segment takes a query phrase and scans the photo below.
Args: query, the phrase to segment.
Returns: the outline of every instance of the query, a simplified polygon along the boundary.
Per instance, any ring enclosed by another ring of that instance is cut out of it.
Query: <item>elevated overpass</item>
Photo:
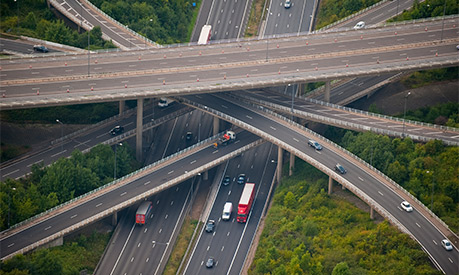
[[[419,242],[437,267],[448,274],[456,274],[458,265],[456,261],[459,255],[456,249],[451,252],[445,251],[439,244],[440,240],[447,237],[455,241],[456,237],[443,222],[412,196],[394,182],[366,163],[342,148],[310,131],[282,117],[242,104],[235,104],[232,99],[222,96],[204,94],[181,97],[185,103],[228,121],[234,125],[248,130],[288,151],[313,165],[330,177],[328,192],[332,192],[333,180],[338,182],[353,192],[369,204],[372,210],[378,212],[401,230]],[[170,158],[120,181],[94,193],[48,213],[34,223],[28,223],[9,232],[3,232],[0,242],[1,254],[2,259],[20,253],[57,238],[86,224],[111,214],[165,188],[170,187],[186,179],[203,172],[213,166],[239,154],[243,151],[262,142],[258,137],[240,132],[238,142],[215,149],[209,142],[198,145],[181,154]],[[307,144],[309,138],[319,139],[325,148],[319,152],[310,148]],[[415,208],[414,213],[406,213],[397,207],[402,200],[408,200]],[[336,162],[342,163],[349,172],[344,175],[338,174],[332,169]],[[282,158],[278,158],[278,170],[282,167]],[[290,164],[294,163],[293,157]],[[282,156],[281,150],[278,155]]]
[[[457,17],[452,17],[445,20],[430,20],[363,30],[337,33],[333,32],[329,33],[271,39],[242,41],[217,45],[197,46],[189,46],[122,53],[102,53],[87,55],[57,56],[32,59],[13,59],[0,61],[3,73],[0,106],[2,110],[12,109],[112,101],[156,97],[167,95],[181,95],[269,87],[294,83],[316,82],[351,77],[405,71],[454,66],[459,64],[456,47],[459,40],[457,33]]]

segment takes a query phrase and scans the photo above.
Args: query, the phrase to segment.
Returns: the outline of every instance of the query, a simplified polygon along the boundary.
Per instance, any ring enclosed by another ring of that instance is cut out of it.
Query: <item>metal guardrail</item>
[[[294,109],[293,113],[302,117],[310,118],[314,120],[324,122],[328,124],[342,126],[346,128],[350,128],[362,131],[371,131],[380,134],[395,136],[402,136],[403,133],[399,131],[395,131],[380,129],[381,128],[367,126],[356,123],[349,122],[333,118],[329,118],[325,116],[312,114],[307,112]],[[396,122],[403,122],[403,119],[377,114],[337,105],[313,99],[304,99],[312,103],[341,110],[348,112],[355,113],[371,117],[380,118]],[[238,94],[237,97],[245,99],[267,107],[291,114],[291,108],[280,105],[245,95]],[[459,129],[457,128],[432,124],[409,120],[405,120],[405,124],[410,124],[418,126],[429,127],[435,129],[452,131],[459,133]],[[426,142],[430,140],[436,140],[433,138],[405,133],[405,136],[409,137],[415,140]],[[446,140],[442,141],[448,145],[458,145],[458,142],[454,142]]]
[[[427,212],[428,212],[430,216],[443,225],[447,229],[449,230],[451,235],[457,236],[448,226],[445,222],[440,219],[440,218],[409,192],[402,187],[383,173],[369,164],[365,161],[339,145],[330,140],[295,122],[270,110],[267,109],[262,106],[256,105],[249,102],[245,102],[245,103],[258,110],[274,117],[281,120],[295,128],[297,128],[305,132],[322,141],[331,145],[339,150],[339,151],[355,160],[367,168],[376,173],[397,189],[401,191],[408,197],[414,201]],[[340,177],[336,177],[335,173],[329,168],[324,166],[306,155],[305,154],[303,159],[309,162],[315,166],[320,170],[333,177],[335,180],[340,181]],[[302,155],[301,151],[294,149],[294,154],[299,156]]]

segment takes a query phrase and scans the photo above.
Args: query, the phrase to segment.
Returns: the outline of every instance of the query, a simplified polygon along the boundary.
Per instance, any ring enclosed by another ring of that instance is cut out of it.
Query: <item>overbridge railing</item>
[[[346,155],[355,160],[362,165],[372,171],[376,173],[385,180],[384,184],[393,186],[397,189],[401,191],[414,202],[425,211],[434,219],[440,223],[448,232],[450,234],[457,237],[457,235],[449,228],[447,224],[443,221],[420,201],[414,196],[409,192],[394,181],[386,175],[359,157],[337,144],[330,140],[295,122],[289,119],[259,105],[254,104],[246,101],[245,103],[255,109],[259,111],[259,113],[264,113],[283,122],[292,126],[292,129],[296,128],[309,135],[333,146],[333,147],[338,149],[341,153]],[[339,182],[344,179],[340,177],[336,177],[336,173],[334,173],[330,168],[326,167],[324,168],[319,168],[319,169],[332,177]],[[295,155],[301,153],[301,151],[293,150]],[[306,160],[304,157],[303,159],[309,162],[310,157],[306,156]],[[318,162],[314,160],[310,163],[317,167],[319,167],[313,164]],[[235,95],[230,94],[231,97]],[[406,229],[401,228],[402,231]],[[430,219],[427,216],[426,219]]]
[[[316,121],[326,122],[325,123],[363,131],[371,131],[380,134],[395,136],[402,136],[403,133],[399,131],[380,129],[382,128],[368,126],[357,123],[350,122],[339,119],[326,117],[326,116],[314,114],[296,109],[293,109],[293,114],[306,118],[310,118]],[[313,99],[303,99],[312,103],[353,113],[361,114],[366,116],[389,120],[394,122],[401,123],[404,121],[403,119],[354,109],[353,108],[345,107]],[[255,103],[286,113],[292,114],[292,108],[288,107],[239,93],[236,96]],[[459,129],[452,127],[432,124],[410,120],[405,120],[405,124],[410,124],[418,126],[427,127],[444,131],[451,131],[459,133]],[[409,137],[415,140],[426,142],[430,140],[434,140],[436,138],[411,134],[413,133],[405,132],[405,136]],[[445,144],[454,146],[459,144],[458,142],[447,140],[442,140]]]

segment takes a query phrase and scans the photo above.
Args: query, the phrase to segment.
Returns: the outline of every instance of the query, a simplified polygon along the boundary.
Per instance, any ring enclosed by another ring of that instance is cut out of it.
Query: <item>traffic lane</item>
[[[239,244],[238,253],[235,253],[232,258],[232,263],[228,274],[240,274],[245,261],[247,260],[247,255],[250,248],[261,218],[263,213],[263,209],[268,200],[268,194],[276,171],[277,165],[276,161],[277,159],[277,147],[271,144],[267,144],[262,146],[268,152],[260,156],[266,156],[266,161],[264,162],[263,173],[262,177],[259,182],[259,188],[257,189],[256,198],[254,201],[251,213],[245,229],[245,233]]]
[[[233,39],[238,37],[239,30],[241,27],[241,20],[244,15],[246,3],[249,0],[227,0],[225,1],[214,1],[212,11],[212,13],[209,17],[209,24],[212,25],[212,35],[211,40]]]
[[[382,74],[384,75],[374,76],[362,77],[356,78],[337,87],[331,89],[330,94],[330,102],[338,103],[344,100],[348,97],[355,94],[356,92],[364,90],[373,86],[381,82],[389,79],[395,75],[393,74]],[[323,101],[324,97],[323,93],[320,94],[311,98]]]
[[[125,127],[125,132],[135,129],[136,115],[130,116],[121,118],[121,120],[109,122],[100,127],[86,131],[80,135],[76,136],[64,141],[64,144],[55,144],[51,147],[45,150],[13,163],[13,164],[0,168],[1,179],[4,180],[7,178],[19,178],[31,172],[31,165],[43,163],[46,166],[54,162],[61,157],[67,157],[76,149],[81,151],[88,149],[113,137],[109,130],[118,125]],[[156,111],[157,116],[164,116],[173,111],[177,110],[184,105],[174,104],[174,106],[167,110]],[[150,121],[146,114],[146,113],[150,112],[150,108],[145,108],[144,113],[144,124]],[[61,127],[65,127],[65,124]]]
[[[200,33],[203,25],[209,24],[208,23],[208,21],[209,15],[211,11],[211,7],[214,1],[215,0],[203,0],[200,6],[200,10],[198,14],[198,18],[196,20],[195,28],[192,34],[192,36],[190,42],[197,42],[199,39]]]
[[[2,50],[6,50],[20,53],[25,54],[34,54],[38,55],[42,54],[46,54],[47,53],[35,52],[33,48],[34,45],[27,43],[24,42],[20,40],[12,40],[8,39],[0,38],[0,46]],[[51,49],[50,49],[48,48],[49,51],[56,51]]]
[[[384,118],[372,117],[352,112],[338,110],[337,108],[325,106],[307,101],[301,98],[294,98],[294,109],[319,116],[324,116],[341,121],[348,121],[349,123],[358,124],[365,126],[372,127],[382,130],[401,133],[403,128],[405,128],[404,132],[409,134],[426,136],[435,139],[442,139],[454,142],[458,142],[458,137],[456,132],[452,131],[445,131],[408,123],[404,123],[401,121],[392,121]],[[283,106],[291,109],[291,96],[287,93],[282,94],[265,91],[254,91],[256,92],[251,92],[252,96],[261,100],[266,100]],[[376,76],[376,80],[380,79]]]
[[[279,48],[273,46],[270,55],[274,57],[283,58],[295,56],[304,56],[306,50],[308,55],[322,53],[333,54],[339,53],[345,50],[367,50],[372,48],[402,45],[408,43],[423,43],[439,39],[441,29],[435,26],[427,31],[420,29],[413,31],[398,31],[396,36],[392,30],[378,29],[361,38],[361,34],[356,32],[347,32],[341,35],[327,37],[317,40],[318,36],[311,36],[311,40],[305,46],[303,38],[297,41],[271,40],[273,45],[279,44]],[[250,52],[246,48],[238,47],[226,48],[224,54],[217,48],[203,47],[200,51],[198,46],[190,56],[180,56],[179,52],[172,53],[167,58],[155,51],[156,55],[143,56],[140,61],[136,56],[122,56],[106,60],[92,56],[92,62],[98,62],[89,66],[93,74],[112,73],[145,70],[154,70],[166,67],[173,68],[184,68],[199,62],[203,64],[218,64],[230,61],[251,61],[266,57],[266,43],[262,41],[250,43]],[[47,63],[47,59],[39,60],[20,60],[21,64],[13,63],[2,64],[2,71],[6,79],[23,79],[62,76],[86,75],[88,71],[88,60],[72,61],[72,66],[65,61],[68,57],[58,57]],[[456,31],[447,25],[444,31],[444,38],[455,37]],[[220,61],[219,57],[225,59]],[[449,51],[453,52],[454,48]]]
[[[289,33],[298,33],[301,28],[305,7],[305,0],[299,1],[293,1],[290,8],[284,8],[285,1],[276,1],[272,2],[270,10],[268,14],[271,18],[268,18],[267,31],[265,31],[265,35],[281,35]]]
[[[244,231],[245,225],[236,222],[237,204],[240,198],[244,186],[232,181],[230,185],[226,186],[221,185],[208,219],[214,219],[217,224],[215,228],[215,233],[207,233],[203,231],[193,254],[186,272],[188,274],[197,274],[201,272],[206,272],[205,262],[209,257],[214,257],[218,264],[215,269],[220,271],[224,270],[228,270],[233,262],[233,268],[240,269],[243,265],[238,265],[233,260],[233,255],[245,254],[248,252],[241,249],[238,250],[241,235]],[[243,156],[230,160],[225,174],[229,175],[233,174],[237,175],[242,172],[246,173],[248,177],[248,182],[254,182],[261,192],[256,193],[257,196],[254,201],[254,208],[257,204],[257,201],[264,202],[266,198],[258,194],[267,194],[276,165],[271,160],[275,158],[276,150],[272,150],[272,144],[266,143],[247,152]],[[229,200],[233,201],[233,215],[231,221],[222,221],[220,217],[222,213],[224,203]],[[250,239],[253,233],[248,232],[246,234]],[[262,178],[267,180],[267,184],[262,182]],[[251,219],[256,225],[256,218]],[[248,167],[242,171],[241,167]],[[266,171],[272,171],[271,175]],[[256,161],[262,159],[266,161]],[[271,170],[265,168],[269,166]]]
[[[169,243],[175,224],[179,221],[179,217],[189,192],[190,180],[187,181],[156,195],[149,200],[153,202],[153,209],[147,220],[146,225],[136,225],[133,215],[131,219],[131,225],[135,226],[132,236],[126,246],[125,252],[121,257],[116,267],[114,274],[142,274],[147,274],[159,267],[160,262],[165,261],[162,257],[166,249],[170,248]]]
[[[184,157],[165,167],[159,168],[148,175],[93,199],[87,202],[77,206],[54,217],[32,226],[20,232],[2,239],[0,244],[1,252],[1,257],[10,254],[18,249],[29,245],[50,235],[54,232],[58,232],[107,209],[115,206],[130,198],[132,198],[143,193],[152,188],[160,185],[188,171],[199,168],[213,160],[217,157],[231,153],[234,146],[228,145],[216,150],[211,146],[205,148],[193,154]],[[252,143],[259,138],[247,132],[242,132],[239,136],[240,139],[235,143],[237,147]]]
[[[395,1],[388,1],[381,5],[377,6],[370,10],[358,16],[347,21],[345,24],[339,25],[339,27],[351,28],[355,26],[359,21],[364,21],[367,26],[382,23],[396,15],[398,10],[399,13],[407,9],[413,8],[412,7],[414,0],[399,0]]]
[[[384,184],[374,179],[373,176],[366,171],[361,171],[357,168],[349,160],[344,158],[337,152],[328,150],[326,147],[320,151],[314,151],[318,154],[315,156],[311,154],[306,150],[307,145],[304,137],[285,126],[274,121],[263,123],[262,118],[256,113],[250,113],[248,109],[234,107],[231,102],[226,101],[222,104],[232,106],[227,110],[234,110],[238,109],[234,114],[228,114],[249,124],[248,117],[252,120],[257,121],[257,127],[271,135],[285,141],[292,140],[296,142],[289,142],[295,148],[308,154],[315,159],[331,169],[333,169],[334,165],[338,162],[344,166],[349,172],[344,175],[337,175],[349,180],[361,190],[372,198],[384,208],[390,210],[395,206],[399,204],[402,200],[398,195],[394,193]],[[211,108],[222,109],[217,105],[221,105],[223,101],[220,97],[218,100],[215,96],[207,95],[205,102]],[[429,221],[424,220],[425,225],[436,237],[441,240],[443,237],[439,231],[431,225]],[[439,255],[433,255],[437,261],[441,261],[445,256],[443,252]],[[389,203],[387,198],[382,198],[381,193],[392,197],[392,203]],[[366,184],[360,183],[360,181],[370,183]],[[394,209],[390,212],[394,214]],[[399,202],[396,205],[395,200]]]
[[[273,63],[266,63],[241,67],[222,67],[218,69],[203,70],[191,72],[183,72],[169,73],[132,77],[114,80],[113,79],[83,80],[74,83],[70,94],[66,93],[66,86],[61,83],[38,83],[13,86],[6,86],[3,91],[6,97],[1,99],[0,101],[12,101],[15,97],[32,96],[34,97],[39,90],[41,98],[45,96],[60,96],[70,97],[77,96],[81,93],[89,93],[93,94],[102,93],[106,96],[112,94],[117,97],[124,87],[124,81],[130,81],[129,88],[140,88],[144,87],[147,90],[157,87],[164,87],[165,84],[170,85],[175,85],[193,83],[200,86],[205,81],[222,81],[227,80],[228,82],[232,79],[239,80],[242,78],[255,77],[265,77],[269,76],[284,77],[288,75],[294,76],[295,73],[300,73],[310,72],[319,76],[329,73],[335,73],[339,70],[344,71],[349,67],[353,69],[361,67],[363,71],[366,66],[373,66],[380,61],[382,67],[385,64],[390,65],[403,64],[408,56],[412,60],[416,59],[429,58],[432,51],[442,50],[451,47],[451,45],[442,45],[429,47],[407,51],[403,50],[388,52],[370,53],[359,56],[336,57],[317,59],[307,59],[299,61],[294,61],[281,65]],[[112,92],[105,92],[108,90]]]

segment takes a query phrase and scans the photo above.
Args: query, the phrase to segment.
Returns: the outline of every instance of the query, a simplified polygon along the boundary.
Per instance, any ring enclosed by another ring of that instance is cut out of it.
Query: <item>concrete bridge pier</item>
[[[324,101],[326,102],[330,102],[330,95],[331,85],[331,81],[329,80],[325,82],[325,88]]]
[[[333,179],[330,175],[329,177],[328,188],[328,195],[331,195],[333,191]]]
[[[124,113],[125,107],[125,100],[120,100],[119,103],[119,115],[122,115]]]
[[[374,208],[370,206],[370,219],[372,219],[373,221],[374,217]]]
[[[206,170],[203,174],[203,180],[208,180],[208,171]]]
[[[137,161],[141,162],[142,160],[142,142],[143,114],[143,105],[144,99],[140,97],[137,101],[137,115],[136,134],[136,157]]]
[[[283,149],[280,147],[278,147],[278,157],[277,170],[276,175],[277,173],[277,182],[280,183],[281,178],[282,174],[283,156]]]
[[[213,135],[215,135],[219,133],[219,123],[220,121],[218,117],[213,117]]]
[[[292,176],[293,175],[293,171],[295,164],[295,155],[292,153],[290,153],[289,171],[289,176]]]
[[[118,212],[114,212],[116,213],[113,213],[112,217],[112,221],[111,222],[112,226],[116,226],[118,221],[118,217],[117,216]]]

